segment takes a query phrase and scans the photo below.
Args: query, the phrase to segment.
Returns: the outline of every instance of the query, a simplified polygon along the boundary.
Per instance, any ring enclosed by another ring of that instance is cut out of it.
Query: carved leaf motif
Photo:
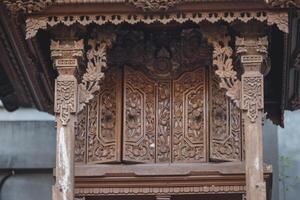
[[[86,161],[86,157],[87,153],[86,151],[87,133],[87,120],[88,116],[87,114],[87,110],[85,107],[79,114],[78,112],[77,119],[78,123],[77,128],[75,131],[75,144],[74,151],[75,155],[74,159],[76,163],[85,163]]]

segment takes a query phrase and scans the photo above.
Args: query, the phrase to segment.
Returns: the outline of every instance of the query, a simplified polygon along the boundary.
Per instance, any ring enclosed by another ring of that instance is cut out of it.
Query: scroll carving
[[[96,92],[100,89],[99,83],[104,77],[103,69],[104,71],[107,67],[107,50],[112,44],[116,37],[115,33],[109,31],[105,32],[101,32],[98,36],[98,40],[89,40],[89,44],[91,48],[87,53],[87,57],[88,61],[86,69],[86,73],[83,76],[82,82],[79,85],[80,98],[79,101],[80,105],[79,110],[82,110],[84,106],[88,103],[93,99]]]

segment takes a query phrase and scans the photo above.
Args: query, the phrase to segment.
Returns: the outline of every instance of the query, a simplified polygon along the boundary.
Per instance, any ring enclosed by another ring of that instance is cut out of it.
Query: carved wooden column
[[[236,38],[237,53],[240,57],[240,61],[244,71],[241,78],[241,97],[240,106],[241,106],[244,124],[245,144],[245,154],[246,176],[247,200],[266,200],[266,186],[264,180],[263,171],[262,126],[264,102],[264,96],[263,91],[264,79],[261,71],[262,65],[267,55],[267,46],[268,44],[267,37],[261,38],[255,38]]]
[[[56,80],[55,89],[55,106],[54,111],[56,116],[57,130],[56,159],[56,182],[53,188],[53,200],[73,200],[74,198],[74,137],[76,116],[78,101],[77,93],[78,85],[75,75],[78,65],[78,61],[83,55],[83,40],[78,41],[51,41],[51,56],[54,62],[54,66],[57,70],[59,75]]]

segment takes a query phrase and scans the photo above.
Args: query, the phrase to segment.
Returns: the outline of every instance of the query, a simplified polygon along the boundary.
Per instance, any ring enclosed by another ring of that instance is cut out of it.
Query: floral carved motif
[[[202,34],[213,47],[213,64],[216,68],[215,74],[221,79],[219,84],[221,88],[225,89],[227,96],[239,107],[240,94],[240,85],[241,85],[240,81],[237,77],[237,73],[234,69],[232,55],[233,55],[233,51],[229,44],[229,38],[225,29],[221,29],[217,30],[213,27],[202,30]]]
[[[88,61],[86,69],[86,73],[83,76],[82,81],[79,85],[80,98],[79,101],[80,105],[79,110],[82,110],[84,106],[88,103],[94,98],[94,94],[100,89],[99,82],[105,77],[103,72],[107,67],[107,50],[112,44],[116,37],[114,33],[108,31],[106,32],[101,32],[98,36],[98,40],[89,40],[89,44],[91,48],[87,53],[87,57]]]

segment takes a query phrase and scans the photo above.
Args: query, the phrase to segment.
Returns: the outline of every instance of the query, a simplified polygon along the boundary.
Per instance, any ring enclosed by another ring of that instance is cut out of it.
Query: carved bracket
[[[233,64],[233,58],[232,60],[233,51],[229,44],[230,39],[227,34],[226,30],[221,28],[215,29],[214,27],[202,31],[203,35],[207,40],[213,47],[213,65],[217,67],[216,74],[220,79],[220,88],[224,88],[226,90],[226,94],[239,108],[241,82],[237,77],[237,73],[234,69]]]
[[[97,39],[93,40],[89,40],[88,43],[91,48],[87,52],[87,60],[88,60],[85,74],[83,76],[82,81],[79,85],[79,111],[81,111],[87,103],[89,103],[94,97],[94,95],[100,88],[99,84],[102,79],[103,81],[104,75],[103,70],[107,69],[107,48],[111,47],[112,43],[116,38],[116,34],[110,31],[103,31],[98,34]]]

